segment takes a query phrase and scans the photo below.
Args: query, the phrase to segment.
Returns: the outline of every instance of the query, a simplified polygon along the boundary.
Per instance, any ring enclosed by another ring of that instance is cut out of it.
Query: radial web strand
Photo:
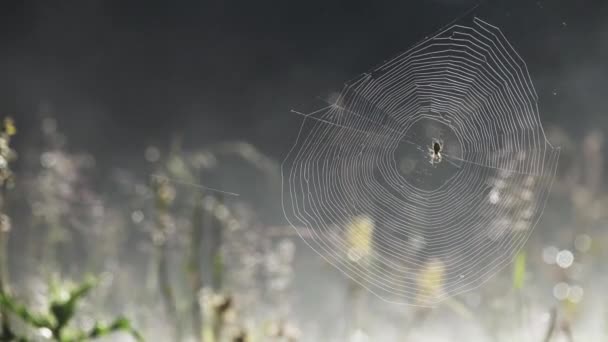
[[[339,96],[326,107],[304,116],[298,137],[282,166],[284,196],[283,206],[286,217],[309,245],[329,262],[362,286],[387,301],[428,306],[477,287],[509,263],[525,242],[541,216],[556,169],[559,151],[547,141],[540,121],[536,93],[525,63],[499,29],[479,19],[474,19],[471,26],[454,25],[346,84]]]

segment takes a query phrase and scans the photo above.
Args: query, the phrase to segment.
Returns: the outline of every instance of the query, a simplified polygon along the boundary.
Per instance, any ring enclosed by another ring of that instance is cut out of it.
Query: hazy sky
[[[100,155],[139,153],[147,143],[163,143],[173,133],[184,134],[186,142],[193,146],[211,141],[240,138],[254,142],[273,155],[281,156],[293,137],[300,118],[288,113],[291,108],[307,108],[319,96],[323,97],[340,88],[345,81],[403,50],[456,18],[476,3],[472,1],[218,1],[107,1],[93,0],[47,1],[1,1],[0,10],[0,112],[13,114],[27,132],[41,108],[50,108],[60,119],[72,141]],[[473,13],[501,28],[527,62],[541,100],[542,121],[567,124],[579,131],[594,125],[606,125],[608,77],[608,1],[509,1],[483,2]]]

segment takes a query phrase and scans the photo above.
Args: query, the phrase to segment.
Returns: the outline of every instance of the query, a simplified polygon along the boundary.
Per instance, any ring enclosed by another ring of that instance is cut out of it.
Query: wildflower
[[[368,256],[372,253],[372,249],[374,222],[369,216],[356,216],[347,227],[346,237],[348,249],[348,255],[349,259],[356,262],[362,258]]]
[[[418,274],[417,279],[418,290],[417,297],[417,301],[422,304],[435,300],[440,296],[443,289],[445,270],[444,264],[439,259],[433,259],[428,261]]]
[[[8,117],[4,119],[4,130],[6,134],[10,137],[10,136],[14,136],[17,132],[16,125],[15,127],[14,120],[10,117]]]

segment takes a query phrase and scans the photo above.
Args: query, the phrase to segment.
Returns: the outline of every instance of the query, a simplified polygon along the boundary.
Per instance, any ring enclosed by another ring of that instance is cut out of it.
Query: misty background
[[[177,140],[185,160],[196,159],[196,152],[234,141],[250,143],[261,156],[254,168],[229,160],[221,171],[204,178],[203,185],[241,194],[238,200],[229,196],[222,200],[237,217],[253,217],[251,226],[270,236],[253,243],[259,251],[275,251],[277,256],[291,255],[289,290],[275,296],[271,289],[263,296],[265,304],[247,309],[249,326],[257,325],[268,313],[281,312],[303,341],[397,341],[404,314],[412,323],[422,316],[429,321],[422,335],[429,341],[449,341],[449,336],[483,340],[492,333],[484,333],[459,309],[445,309],[429,320],[426,312],[393,307],[378,300],[359,300],[363,295],[312,251],[291,230],[274,233],[274,229],[288,228],[281,210],[279,174],[268,176],[259,169],[276,168],[292,146],[303,119],[289,110],[311,111],[349,80],[402,51],[454,21],[468,24],[474,15],[500,28],[526,63],[538,94],[541,120],[552,144],[563,147],[556,184],[546,212],[528,245],[532,273],[543,274],[543,254],[548,247],[570,248],[581,233],[607,244],[605,216],[584,221],[582,233],[564,216],[590,204],[608,203],[602,172],[608,153],[602,144],[608,131],[608,20],[608,1],[491,1],[445,0],[423,1],[154,1],[21,1],[0,2],[0,114],[14,118],[18,131],[10,143],[19,156],[12,167],[18,181],[10,213],[13,224],[9,241],[9,262],[16,292],[24,297],[44,279],[35,277],[28,252],[39,250],[36,230],[30,227],[30,199],[36,196],[37,169],[47,144],[55,144],[88,165],[87,186],[116,206],[128,208],[125,220],[140,221],[154,211],[153,186],[134,195],[121,188],[133,184],[148,186],[156,167],[149,164],[158,150],[162,161]],[[79,242],[122,247],[98,253],[115,258],[108,264],[92,266],[90,272],[116,270],[107,298],[97,294],[99,309],[88,308],[88,313],[127,313],[150,341],[173,339],[158,297],[137,298],[138,286],[148,279],[149,261],[139,247],[142,240],[155,246],[154,234],[145,230],[123,234],[118,228],[112,232],[122,240],[76,233],[63,254],[57,255],[57,273],[78,279],[86,267],[78,264],[94,247]],[[529,308],[524,316],[545,315],[536,335],[544,333],[553,304],[551,290],[554,282],[571,274],[539,279],[524,298],[540,298],[538,308]],[[504,279],[500,277],[477,297],[463,299],[470,311],[493,310],[499,318],[512,312],[494,308],[494,292],[503,293]],[[177,235],[170,250],[177,297],[188,294],[177,265],[187,257],[177,255],[189,238]],[[188,200],[196,197],[196,191],[175,184],[176,191],[188,197],[175,205],[176,232],[190,217]],[[596,315],[606,308],[583,308],[582,327],[601,326],[608,319]],[[606,280],[606,269],[596,261],[586,281]],[[62,138],[41,137],[50,116]],[[377,319],[349,318],[355,303]],[[511,323],[504,324],[497,318],[487,331],[513,330]],[[577,188],[593,189],[593,195],[581,201]],[[227,245],[235,251],[246,250],[241,244]],[[431,337],[439,326],[445,337]],[[602,247],[593,261],[606,256]]]

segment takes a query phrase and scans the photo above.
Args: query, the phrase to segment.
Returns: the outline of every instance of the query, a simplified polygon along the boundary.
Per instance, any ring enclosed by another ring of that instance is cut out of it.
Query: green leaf
[[[63,299],[52,301],[50,307],[50,311],[55,318],[57,323],[55,328],[60,331],[64,328],[75,314],[76,307],[79,301],[95,286],[96,282],[95,278],[88,278],[81,284],[71,291],[68,296],[67,300]]]
[[[125,332],[130,334],[138,341],[143,341],[143,338],[140,333],[135,330],[132,326],[130,321],[123,317],[121,317],[113,321],[110,325],[97,322],[93,328],[88,334],[88,338],[92,339],[102,337],[113,333],[120,332]]]
[[[7,311],[11,312],[22,320],[27,324],[39,328],[47,328],[51,329],[53,327],[53,323],[51,319],[44,315],[36,314],[30,311],[23,305],[17,302],[17,300],[8,294],[4,292],[0,291],[0,308]]]

